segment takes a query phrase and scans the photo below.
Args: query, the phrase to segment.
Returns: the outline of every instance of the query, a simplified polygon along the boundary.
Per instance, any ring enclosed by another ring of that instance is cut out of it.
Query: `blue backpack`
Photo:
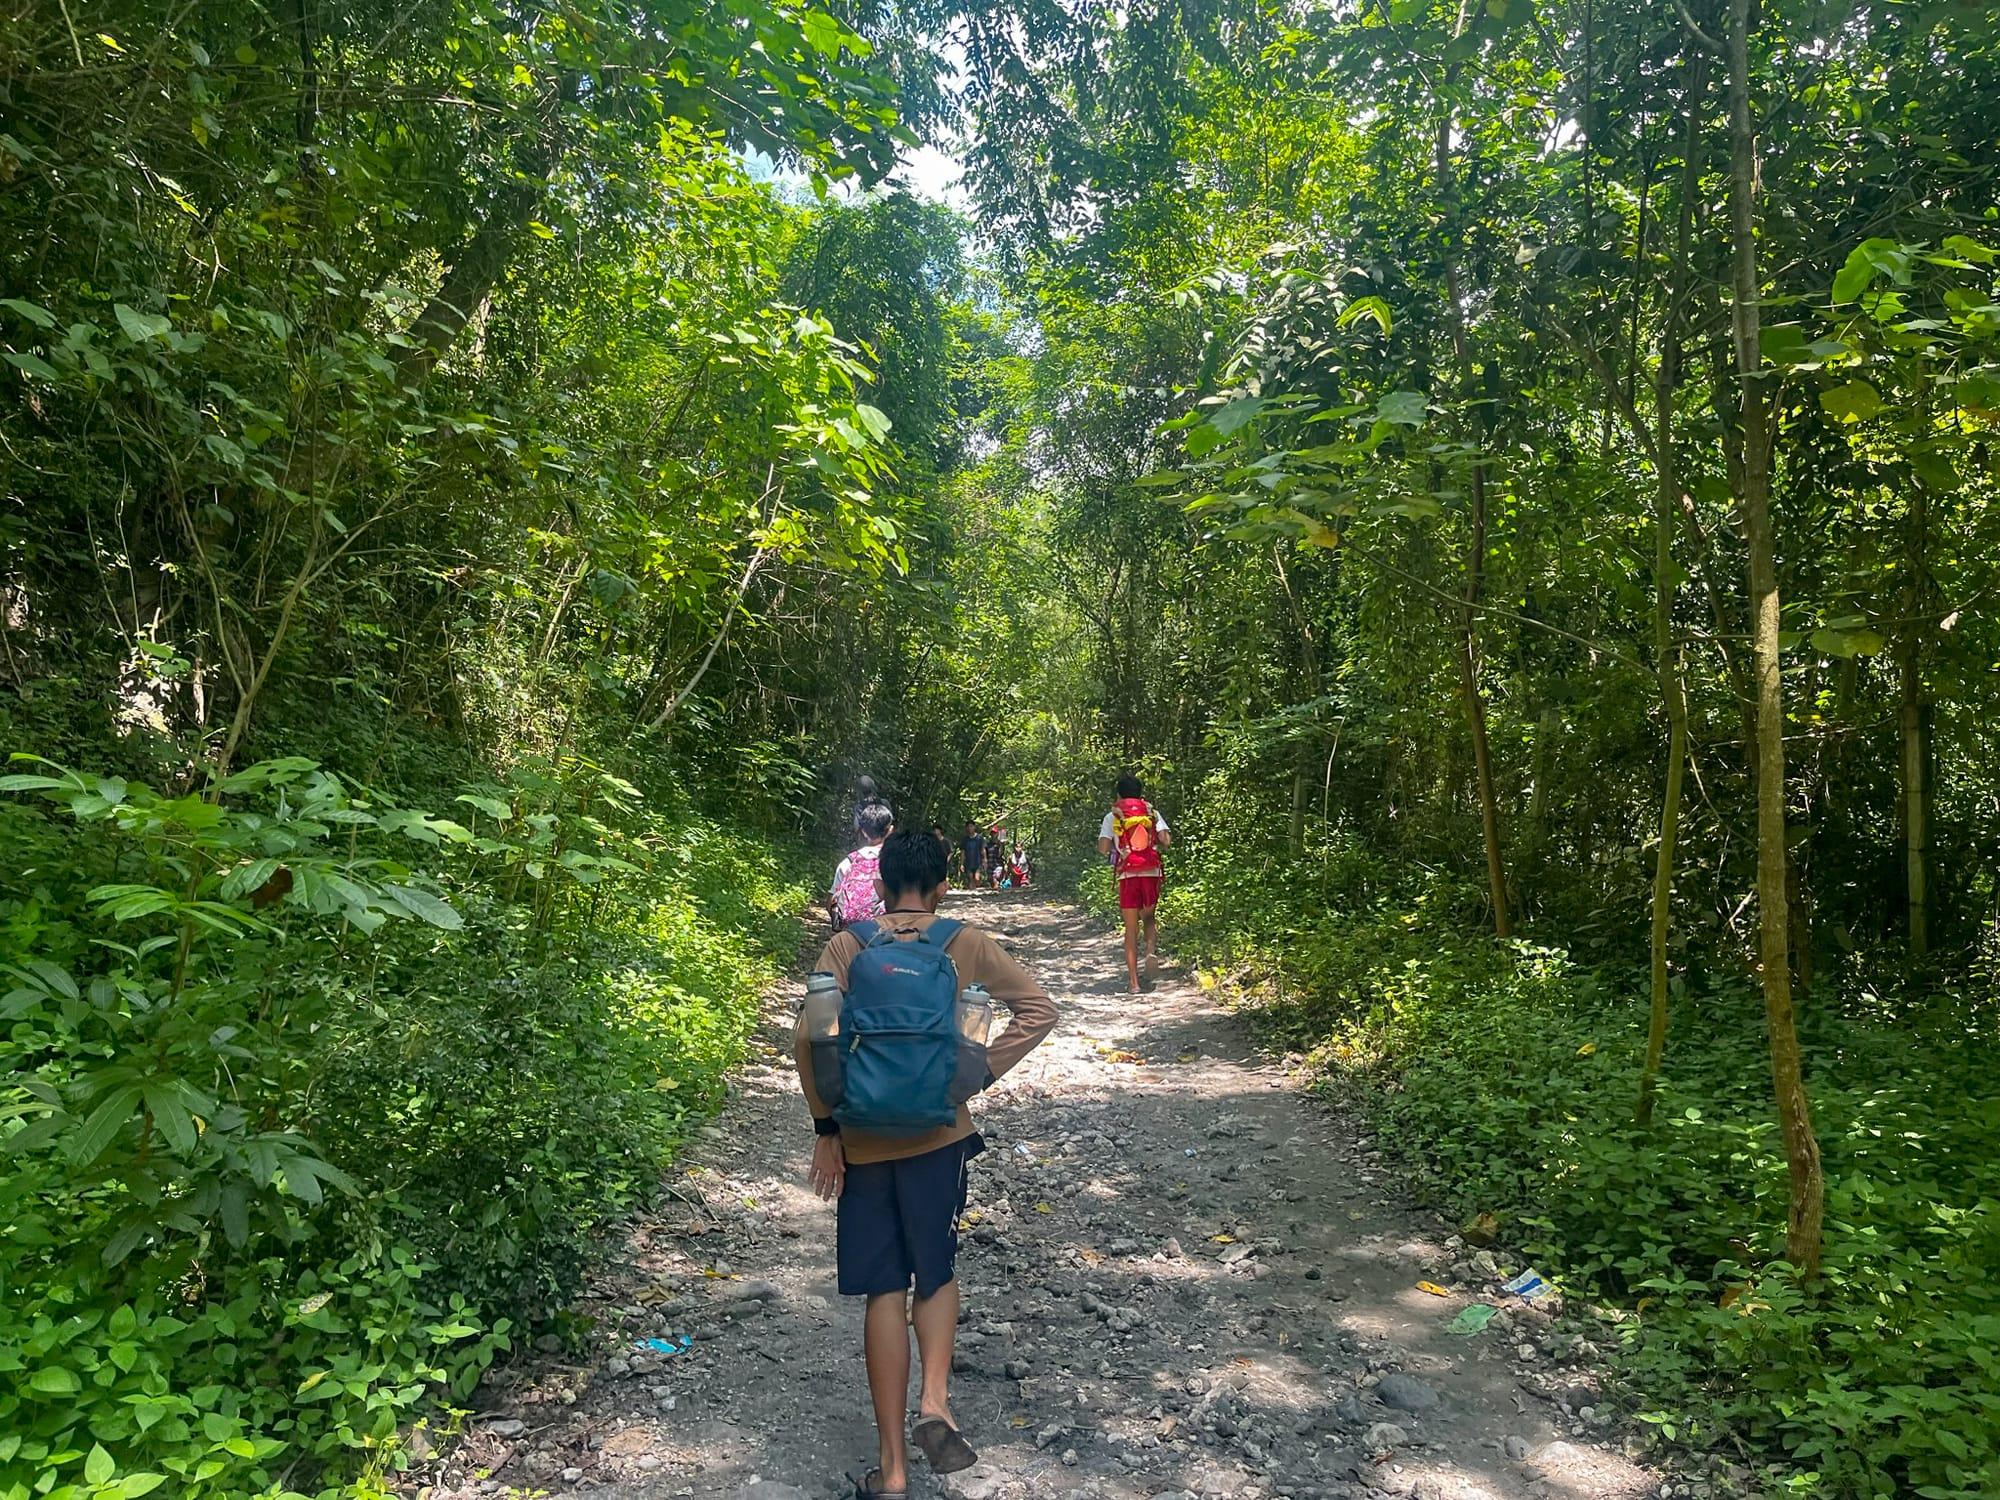
[[[855,922],[846,929],[862,946],[849,965],[849,981],[841,1012],[837,1078],[815,1077],[816,1086],[842,1125],[880,1134],[916,1134],[955,1123],[959,1104],[985,1085],[987,1066],[984,1047],[961,1041],[956,1014],[960,980],[946,948],[965,924],[938,917],[911,941],[900,941],[893,929],[868,921]],[[816,1076],[827,1071],[815,1058]]]

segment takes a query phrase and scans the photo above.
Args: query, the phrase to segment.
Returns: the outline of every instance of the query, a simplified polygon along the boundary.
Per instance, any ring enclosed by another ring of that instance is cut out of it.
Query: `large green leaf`
[[[65,1153],[74,1164],[86,1165],[96,1160],[106,1149],[122,1127],[134,1117],[141,1091],[137,1085],[122,1085],[113,1089],[96,1104],[78,1131],[64,1143]]]
[[[446,930],[457,930],[463,927],[463,917],[447,902],[434,894],[419,888],[400,885],[384,886],[384,893],[411,915],[435,927]]]
[[[1377,406],[1377,415],[1380,420],[1413,428],[1422,426],[1427,419],[1428,405],[1426,398],[1418,391],[1398,390],[1382,397]]]
[[[1810,633],[1811,643],[1819,650],[1833,656],[1847,658],[1878,654],[1887,647],[1886,637],[1871,629],[1849,629],[1823,628]]]
[[[1389,304],[1381,296],[1371,295],[1351,301],[1342,311],[1337,321],[1339,326],[1346,327],[1365,317],[1373,321],[1384,336],[1392,332],[1393,320]]]
[[[1835,418],[1845,423],[1864,421],[1880,413],[1883,408],[1881,397],[1874,386],[1865,381],[1857,379],[1822,391],[1820,395],[1821,404]]]
[[[114,304],[114,312],[120,327],[133,343],[141,343],[165,335],[172,327],[171,320],[163,315],[142,313],[122,302]]]
[[[63,1366],[45,1366],[35,1371],[29,1381],[29,1389],[39,1394],[53,1396],[70,1396],[82,1391],[81,1382],[73,1371]]]
[[[1906,281],[1913,253],[1909,248],[1887,238],[1873,237],[1865,240],[1851,251],[1834,281],[1831,298],[1836,305],[1855,300],[1870,286],[1878,275],[1889,274],[1899,282]]]
[[[56,317],[37,304],[20,298],[7,297],[0,299],[0,306],[4,306],[38,327],[46,329],[55,327],[57,323]]]
[[[7,362],[24,373],[33,375],[41,379],[53,382],[61,378],[60,373],[38,355],[24,351],[4,351],[4,357]]]

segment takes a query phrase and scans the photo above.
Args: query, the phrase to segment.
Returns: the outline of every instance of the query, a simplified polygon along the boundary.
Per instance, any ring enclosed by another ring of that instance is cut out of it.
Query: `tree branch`
[[[1688,33],[1699,45],[1712,54],[1719,57],[1725,56],[1725,50],[1721,43],[1705,31],[1696,23],[1683,0],[1672,0],[1673,5]]]

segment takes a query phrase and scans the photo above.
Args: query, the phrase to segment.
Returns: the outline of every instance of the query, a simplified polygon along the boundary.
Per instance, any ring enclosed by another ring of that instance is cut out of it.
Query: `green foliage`
[[[523,1319],[544,1320],[567,1305],[604,1233],[650,1193],[688,1123],[716,1105],[775,964],[798,940],[788,915],[804,898],[762,849],[676,805],[658,811],[619,777],[574,759],[461,795],[465,824],[353,788],[302,756],[262,762],[180,797],[18,756],[0,823],[19,858],[0,882],[5,992],[0,1260],[11,1315],[0,1339],[0,1493],[246,1495],[396,1453],[399,1428],[465,1397]]]
[[[819,10],[787,0],[716,0],[652,27],[618,4],[260,7],[73,0],[14,18],[0,144],[0,741],[35,750],[0,791],[1,1294],[0,1494],[249,1494],[380,1471],[415,1413],[458,1398],[525,1320],[560,1319],[592,1253],[719,1092],[804,889],[769,849],[845,830],[853,777],[875,774],[905,823],[1004,817],[1052,876],[1110,900],[1093,833],[1115,774],[1138,769],[1181,832],[1168,923],[1231,968],[1267,974],[1272,1025],[1360,1086],[1439,1200],[1513,1214],[1519,1239],[1607,1301],[1661,1427],[1782,1449],[1824,1493],[1959,1495],[1991,1487],[1993,1268],[1988,991],[2000,971],[1995,482],[1999,10],[1942,3],[1750,8],[1755,286],[1736,286],[1729,229],[1738,197],[1712,7],[1611,0]],[[1744,991],[1758,805],[1744,719],[1746,404],[1772,418],[1793,954],[1834,1208],[1824,1281],[1795,1286],[1774,1257],[1784,1205]],[[1632,1133],[1636,956],[1662,824],[1660,747],[1684,700],[1688,775],[1666,905],[1674,1030],[1653,1133]],[[979,222],[895,193],[829,200],[832,182],[882,180],[908,136],[959,114]],[[1507,906],[1536,943],[1499,949],[1464,936]],[[1727,331],[1754,302],[1761,367],[1737,371]]]
[[[1248,836],[1231,864],[1184,849],[1162,913],[1170,932],[1248,984],[1248,999],[1275,1044],[1307,1055],[1331,1089],[1367,1114],[1378,1145],[1422,1197],[1459,1219],[1496,1214],[1505,1243],[1559,1278],[1606,1326],[1632,1413],[1671,1441],[1707,1446],[1731,1439],[1784,1455],[1802,1493],[1971,1500],[2000,1482],[2000,1428],[1991,1340],[2000,1315],[2000,1120],[1983,1096],[2000,1051],[1988,1017],[1962,992],[1880,992],[1851,972],[1805,1022],[1815,1113],[1830,1186],[1827,1258],[1821,1282],[1802,1289],[1783,1264],[1786,1174],[1762,1060],[1758,1002],[1747,980],[1712,976],[1680,988],[1669,1067],[1651,1129],[1632,1125],[1646,1026],[1644,974],[1608,964],[1586,968],[1558,948],[1467,935],[1468,892],[1425,872],[1396,868],[1349,846],[1328,848],[1321,872],[1280,863],[1281,878],[1259,878],[1261,841]]]
[[[792,955],[804,886],[771,850],[835,819],[851,760],[951,802],[962,784],[912,727],[866,709],[884,675],[907,681],[952,624],[940,498],[992,398],[983,363],[1006,339],[1000,311],[971,305],[960,221],[898,197],[827,207],[830,185],[877,183],[939,101],[936,60],[891,21],[778,0],[718,0],[650,25],[619,4],[260,7],[107,0],[18,17],[6,32],[0,333],[0,743],[39,751],[0,783],[0,1211],[0,1497],[161,1492],[193,1497],[373,1486],[411,1421],[450,1409],[525,1325],[562,1327],[596,1249],[651,1192],[689,1126],[717,1104],[778,958]],[[821,207],[752,177],[764,157],[810,184]],[[940,719],[971,691],[962,672],[936,675]]]

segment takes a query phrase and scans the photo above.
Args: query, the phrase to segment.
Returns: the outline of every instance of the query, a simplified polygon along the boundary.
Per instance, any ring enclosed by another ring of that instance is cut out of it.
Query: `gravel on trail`
[[[1663,1482],[1597,1385],[1598,1351],[1552,1297],[1530,1306],[1499,1285],[1522,1266],[1498,1246],[1478,1250],[1400,1199],[1396,1179],[1359,1125],[1318,1105],[1254,1046],[1246,1025],[1169,967],[1149,994],[1127,996],[1116,928],[1025,892],[953,896],[952,913],[986,925],[1042,979],[1063,1012],[1056,1034],[974,1107],[989,1149],[976,1160],[959,1266],[965,1308],[954,1361],[953,1408],[982,1462],[941,1480],[912,1452],[912,1496],[973,1500],[1049,1497],[1348,1500],[1623,1500],[1709,1490]],[[812,1139],[790,1062],[790,990],[775,997],[727,1108],[677,1167],[662,1207],[640,1220],[583,1305],[599,1335],[588,1355],[567,1357],[554,1339],[486,1384],[464,1438],[411,1475],[432,1500],[546,1494],[569,1500],[839,1500],[874,1462],[874,1441],[862,1366],[860,1304],[834,1292],[831,1212],[803,1184]],[[1449,1328],[1463,1308],[1484,1303],[1499,1309],[1475,1332]]]

